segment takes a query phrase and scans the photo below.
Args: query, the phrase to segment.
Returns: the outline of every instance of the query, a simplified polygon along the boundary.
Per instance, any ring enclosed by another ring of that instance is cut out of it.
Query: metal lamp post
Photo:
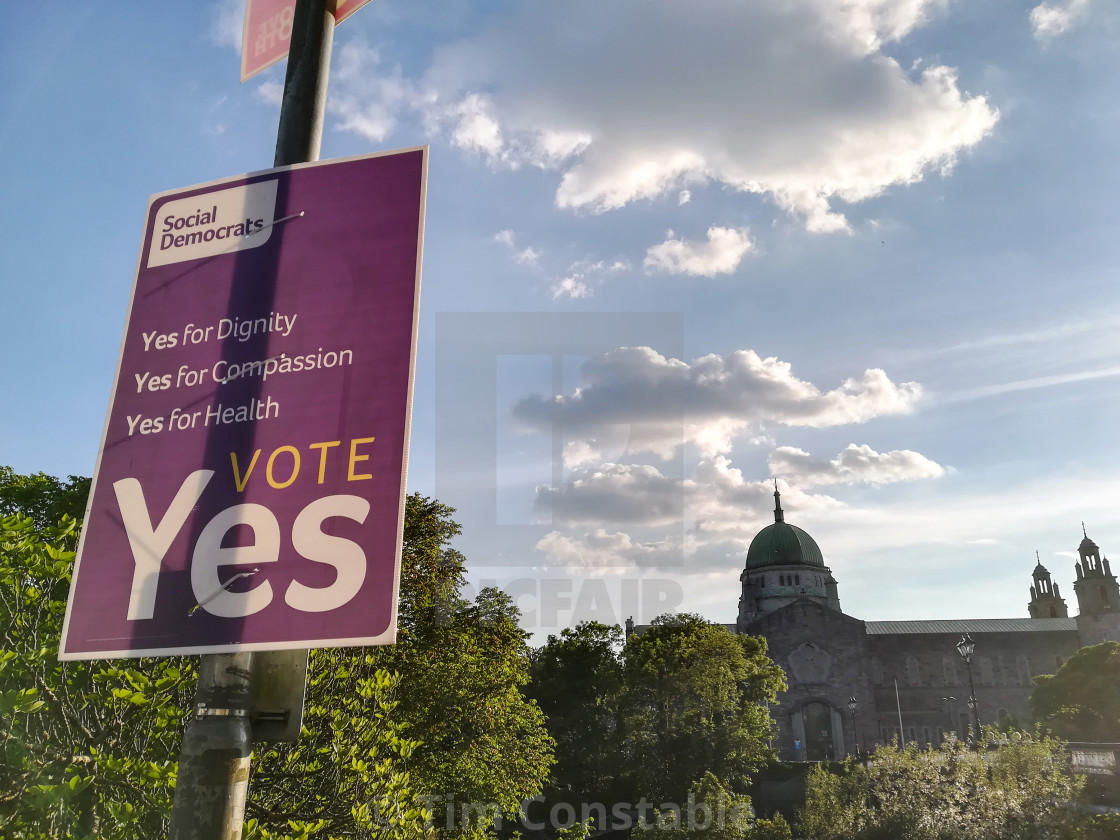
[[[851,696],[848,701],[847,706],[851,714],[852,720],[852,729],[855,746],[855,753],[858,757],[860,751],[858,737],[858,733],[856,723],[856,713],[858,709],[858,702],[856,696]]]
[[[975,691],[971,664],[976,642],[966,633],[958,643],[956,647],[959,653],[966,663],[968,671],[970,694],[968,705],[973,714],[973,743],[980,743],[980,728],[978,706]]]

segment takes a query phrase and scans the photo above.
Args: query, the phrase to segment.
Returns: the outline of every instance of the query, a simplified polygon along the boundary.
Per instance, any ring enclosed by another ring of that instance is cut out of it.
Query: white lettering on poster
[[[266,608],[273,600],[272,586],[266,579],[242,592],[226,591],[217,573],[221,566],[255,566],[279,561],[282,544],[280,526],[274,514],[262,504],[234,504],[214,516],[199,533],[191,555],[191,586],[200,608],[214,615],[229,618],[245,617]],[[293,580],[285,592],[284,601],[299,612],[325,612],[339,608],[356,596],[366,577],[367,559],[361,547],[351,540],[323,533],[322,523],[332,517],[342,517],[363,525],[371,508],[368,500],[354,495],[336,494],[313,500],[295,517],[290,542],[297,553],[306,559],[333,567],[337,576],[330,586],[315,588]],[[157,525],[153,525],[143,489],[136,478],[121,479],[113,484],[135,565],[127,618],[131,620],[153,619],[162,561],[214,474],[211,470],[198,470],[187,477]],[[222,542],[231,530],[245,524],[253,533],[253,544],[225,547]],[[353,463],[348,473],[353,476]]]

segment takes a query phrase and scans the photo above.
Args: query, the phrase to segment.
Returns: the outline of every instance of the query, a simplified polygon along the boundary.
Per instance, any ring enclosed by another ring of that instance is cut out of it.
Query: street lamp
[[[858,739],[858,733],[856,725],[856,714],[858,707],[857,697],[853,696],[849,698],[847,706],[851,714],[852,720],[852,729],[855,746],[855,752],[858,757],[860,751]]]
[[[980,729],[978,707],[974,686],[971,664],[976,642],[966,633],[956,646],[959,653],[966,663],[968,671],[970,692],[970,696],[968,700],[968,705],[973,714],[973,743],[979,743],[980,737]]]

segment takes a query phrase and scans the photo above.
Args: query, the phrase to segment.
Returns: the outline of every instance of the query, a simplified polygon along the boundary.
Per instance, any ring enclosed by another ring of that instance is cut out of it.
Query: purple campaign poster
[[[426,148],[275,169],[151,197],[125,334],[69,600],[60,659],[74,659],[392,643],[395,635],[427,161]]]

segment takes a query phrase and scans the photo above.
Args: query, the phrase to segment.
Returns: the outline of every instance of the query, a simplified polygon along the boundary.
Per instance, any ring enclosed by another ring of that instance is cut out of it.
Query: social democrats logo
[[[270,238],[275,217],[277,179],[272,179],[168,202],[159,209],[148,253],[147,266],[153,267],[255,248],[265,244]]]

